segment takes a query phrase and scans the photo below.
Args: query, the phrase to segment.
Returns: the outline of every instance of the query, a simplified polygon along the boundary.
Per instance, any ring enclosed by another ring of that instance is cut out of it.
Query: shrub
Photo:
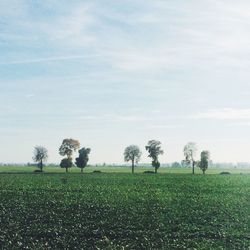
[[[32,172],[36,173],[42,173],[43,171],[41,169],[37,169]]]
[[[155,172],[153,171],[145,171],[142,173],[147,174],[155,174]]]
[[[229,172],[221,172],[220,175],[228,175],[232,173]]]

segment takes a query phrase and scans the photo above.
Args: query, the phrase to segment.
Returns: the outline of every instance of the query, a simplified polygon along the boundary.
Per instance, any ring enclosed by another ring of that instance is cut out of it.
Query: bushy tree
[[[131,145],[127,147],[126,146],[124,153],[124,160],[127,162],[131,161],[132,163],[132,173],[134,173],[135,162],[136,163],[138,163],[140,159],[142,153],[141,152],[138,146],[136,145]]]
[[[160,167],[160,163],[158,157],[159,159],[159,155],[163,154],[164,152],[161,148],[161,142],[156,140],[151,140],[147,142],[149,143],[145,146],[145,148],[148,152],[149,153],[148,157],[152,158],[152,165],[155,169],[155,173],[157,173],[158,168]]]
[[[39,167],[42,172],[43,170],[44,163],[43,165],[43,163],[47,161],[48,157],[48,151],[45,147],[41,146],[37,146],[35,147],[34,148],[34,153],[33,160],[38,163],[38,167]]]
[[[68,172],[68,168],[74,167],[73,166],[73,162],[71,157],[67,158],[63,158],[61,161],[60,166],[61,168],[65,168],[66,170],[66,172]]]
[[[209,164],[210,156],[210,152],[206,150],[201,152],[201,157],[200,161],[198,165],[201,170],[202,170],[203,174],[205,174],[205,172],[207,169]]]
[[[64,139],[59,149],[59,154],[63,156],[67,156],[67,158],[62,159],[60,165],[62,168],[66,168],[66,172],[68,172],[68,168],[72,167],[73,165],[72,156],[74,151],[75,151],[80,148],[80,144],[79,141],[71,138],[69,139]]]
[[[86,167],[89,160],[89,155],[91,151],[91,149],[89,148],[83,148],[85,147],[82,148],[78,151],[79,155],[76,159],[76,162],[75,163],[77,167],[81,168],[81,173],[83,172],[83,168],[85,168]]]
[[[70,158],[73,154],[73,152],[80,148],[80,144],[79,141],[71,138],[69,139],[64,139],[59,149],[59,154],[63,156],[67,155],[67,158]]]
[[[191,163],[192,167],[192,172],[194,175],[194,168],[196,163],[195,158],[197,151],[197,147],[196,143],[192,142],[189,142],[186,146],[185,144],[184,150],[185,162],[190,165]]]

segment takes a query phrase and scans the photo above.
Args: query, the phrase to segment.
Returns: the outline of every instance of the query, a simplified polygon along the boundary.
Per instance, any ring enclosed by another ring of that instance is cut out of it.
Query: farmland
[[[0,248],[7,249],[183,249],[188,248],[195,249],[249,249],[250,245],[250,175],[243,175],[237,174],[224,176],[215,174],[207,175],[193,175],[179,173],[150,175],[140,173],[134,175],[127,173],[71,174],[59,173],[35,174],[28,173],[10,174],[1,173],[0,178]]]
[[[109,165],[104,166],[89,166],[83,169],[85,173],[91,173],[94,171],[100,171],[106,173],[131,173],[131,166],[121,166],[117,165],[115,166]],[[0,173],[32,173],[39,168],[33,166],[13,165],[8,166],[0,166]],[[223,171],[232,173],[233,174],[250,174],[250,169],[248,168],[243,169],[237,168],[209,168],[206,172],[206,174],[218,174]],[[164,167],[159,168],[159,173],[166,174],[188,174],[192,172],[191,168],[178,168]],[[65,169],[61,168],[58,166],[53,167],[49,166],[45,166],[44,169],[45,173],[65,173]],[[139,166],[135,168],[135,173],[142,173],[149,170],[152,171],[155,169],[150,166],[150,167]],[[69,168],[69,173],[80,173],[80,169],[76,167]],[[195,174],[202,174],[201,170],[195,167]]]

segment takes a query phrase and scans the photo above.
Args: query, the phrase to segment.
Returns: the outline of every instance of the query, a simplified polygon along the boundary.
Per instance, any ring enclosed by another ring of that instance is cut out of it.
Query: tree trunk
[[[68,168],[66,166],[66,173],[68,173]]]
[[[205,170],[201,170],[203,171],[203,176],[205,174]]]
[[[132,174],[134,174],[134,159],[132,159]]]
[[[155,167],[155,174],[157,174],[157,167]]]
[[[195,164],[194,160],[192,163],[192,172],[193,176],[195,173],[194,168]]]
[[[40,166],[40,170],[43,171],[43,163],[41,159]]]
[[[81,168],[81,173],[83,173],[83,168]]]

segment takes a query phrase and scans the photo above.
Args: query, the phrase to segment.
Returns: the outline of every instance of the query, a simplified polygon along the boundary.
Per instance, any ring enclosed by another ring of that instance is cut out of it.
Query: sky
[[[165,153],[160,158],[161,162],[182,161],[184,145],[189,142],[196,142],[199,150],[210,150],[213,162],[250,162],[250,2],[246,0],[132,0],[81,0],[67,1],[45,0],[41,1],[23,0],[0,0],[0,133],[1,145],[0,162],[32,162],[33,150],[36,145],[45,146],[49,152],[49,162],[59,162],[62,157],[57,152],[64,138],[78,139],[83,147],[91,147],[90,163],[123,163],[123,153],[126,146],[136,143],[143,151],[142,162],[151,162],[144,149],[147,142],[152,139],[160,140]]]

